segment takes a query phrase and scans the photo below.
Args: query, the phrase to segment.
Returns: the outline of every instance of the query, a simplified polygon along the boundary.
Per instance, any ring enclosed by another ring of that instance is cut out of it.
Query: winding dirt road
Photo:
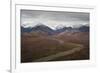
[[[49,56],[43,57],[35,60],[33,60],[37,62],[41,61],[45,61],[52,60],[56,58],[60,57],[74,53],[80,51],[82,48],[83,50],[83,45],[77,44],[76,44],[78,47],[72,49],[68,51],[68,50],[63,52],[57,53]]]

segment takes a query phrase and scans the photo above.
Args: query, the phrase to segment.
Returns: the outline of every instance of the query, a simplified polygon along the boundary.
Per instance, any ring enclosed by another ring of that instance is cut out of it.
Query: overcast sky
[[[53,29],[55,29],[57,27],[67,26],[78,27],[82,25],[87,25],[88,27],[89,23],[89,13],[74,12],[63,12],[49,11],[45,11],[31,10],[21,10],[21,26],[27,27],[31,27],[32,25],[32,27],[40,23],[41,23],[50,27]]]

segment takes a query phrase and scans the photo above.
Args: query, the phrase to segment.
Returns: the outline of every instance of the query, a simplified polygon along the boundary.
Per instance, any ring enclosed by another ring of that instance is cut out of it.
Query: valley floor
[[[31,62],[41,62],[54,61],[58,61],[73,60],[85,60],[89,59],[89,34],[86,32],[87,33],[83,32],[76,32],[74,33],[64,33],[59,35],[53,36],[42,35],[42,36],[36,33],[31,33],[22,35],[21,38],[21,61],[22,63]]]

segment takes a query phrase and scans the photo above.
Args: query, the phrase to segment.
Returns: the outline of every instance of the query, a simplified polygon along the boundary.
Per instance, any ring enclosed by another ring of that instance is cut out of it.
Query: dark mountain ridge
[[[52,35],[57,34],[64,32],[89,32],[89,26],[83,26],[76,28],[69,27],[65,27],[54,30],[51,28],[45,25],[41,24],[42,25],[37,25],[33,27],[29,27],[25,28],[26,27],[21,26],[21,31],[22,33],[27,32],[27,33],[32,32],[37,32],[41,33],[44,32],[48,34],[48,35]]]

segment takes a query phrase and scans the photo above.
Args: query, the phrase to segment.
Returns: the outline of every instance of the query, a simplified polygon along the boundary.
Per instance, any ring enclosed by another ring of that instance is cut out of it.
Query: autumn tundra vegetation
[[[89,26],[81,26],[76,28],[70,27],[65,27],[59,28],[55,30],[54,30],[47,26],[42,24],[38,25],[37,25],[33,27],[24,28],[26,27],[21,26],[21,61],[22,63],[31,62],[41,62],[56,61],[60,61],[77,60],[88,60],[89,58],[89,47],[90,49],[89,44]]]

